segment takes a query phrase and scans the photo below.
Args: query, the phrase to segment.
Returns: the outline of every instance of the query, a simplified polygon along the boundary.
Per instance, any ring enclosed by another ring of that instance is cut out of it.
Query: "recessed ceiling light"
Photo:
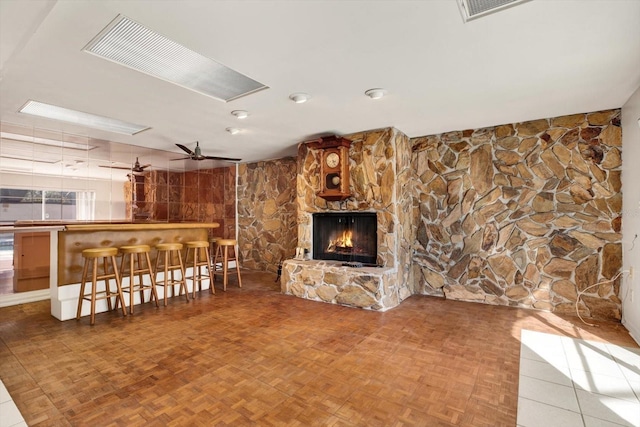
[[[107,27],[85,46],[84,51],[194,91],[226,102],[268,88],[267,86],[171,40],[119,14]]]
[[[373,88],[375,89],[370,89],[365,92],[365,95],[371,98],[372,99],[379,99],[385,96],[387,92],[385,89],[379,88]]]
[[[134,135],[142,131],[149,129],[150,127],[127,122],[111,118],[78,111],[30,100],[18,111],[21,113],[67,122],[91,128],[129,135]]]
[[[310,98],[309,94],[303,93],[294,93],[289,96],[289,99],[296,103],[302,103],[307,102]]]
[[[237,118],[240,119],[244,119],[248,117],[248,112],[244,110],[235,110],[230,113],[233,115]]]
[[[228,132],[232,135],[238,134],[240,131],[240,129],[231,127],[229,127],[225,129]]]

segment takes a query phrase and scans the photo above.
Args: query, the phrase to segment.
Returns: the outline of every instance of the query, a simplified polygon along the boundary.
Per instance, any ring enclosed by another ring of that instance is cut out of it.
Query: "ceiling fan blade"
[[[152,166],[151,164],[148,164],[140,166],[141,169],[144,169]]]
[[[186,157],[171,159],[169,160],[181,160],[192,159],[190,158],[192,157],[188,156]]]
[[[231,158],[212,156],[205,156],[206,159],[216,160],[229,161],[236,162],[241,161],[241,159],[235,158]]]
[[[194,152],[185,146],[181,144],[176,144],[176,146],[177,146],[190,155],[193,155],[194,153]]]
[[[132,170],[132,168],[131,167],[113,166],[103,165],[99,165],[99,167],[107,168],[112,169],[130,170]]]

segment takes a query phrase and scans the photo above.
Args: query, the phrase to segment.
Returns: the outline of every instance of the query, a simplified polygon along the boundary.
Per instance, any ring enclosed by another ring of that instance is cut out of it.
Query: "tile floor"
[[[19,410],[13,401],[2,381],[0,381],[0,427],[27,427],[27,425]]]
[[[574,427],[599,427],[640,426],[640,349],[628,348],[605,343],[594,342],[527,330],[522,330],[521,339],[517,425],[521,427],[549,427],[553,426]]]

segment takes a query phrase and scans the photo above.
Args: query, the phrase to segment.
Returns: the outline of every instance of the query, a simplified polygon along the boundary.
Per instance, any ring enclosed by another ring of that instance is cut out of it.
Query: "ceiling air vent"
[[[457,0],[464,20],[466,22],[504,9],[530,0]]]
[[[84,51],[194,91],[226,102],[267,88],[267,86],[171,40],[120,14],[85,47]]]

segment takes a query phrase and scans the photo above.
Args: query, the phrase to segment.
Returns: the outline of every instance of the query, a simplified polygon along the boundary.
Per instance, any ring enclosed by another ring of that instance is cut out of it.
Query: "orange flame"
[[[336,244],[336,246],[343,247],[353,247],[352,238],[352,232],[350,231],[344,231],[341,237],[337,239]]]

